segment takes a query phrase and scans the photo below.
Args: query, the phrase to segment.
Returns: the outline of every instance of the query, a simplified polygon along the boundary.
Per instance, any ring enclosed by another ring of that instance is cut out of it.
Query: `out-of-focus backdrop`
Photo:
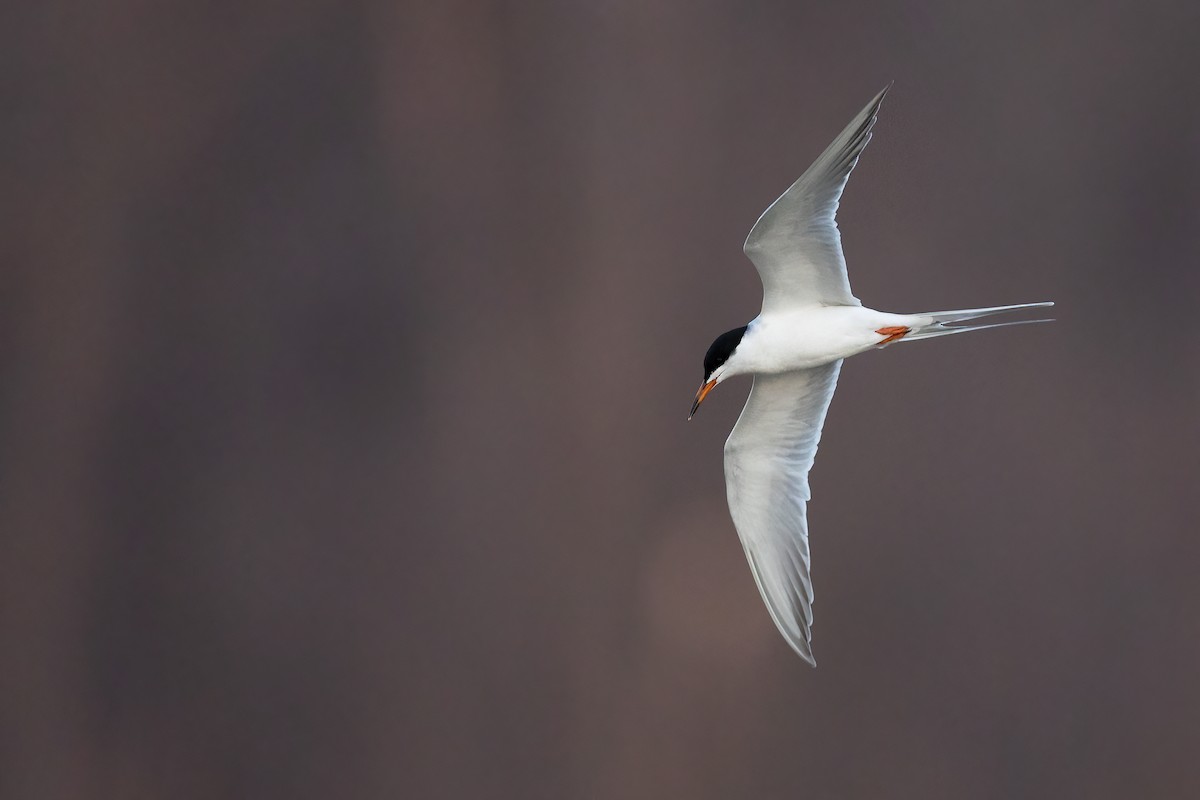
[[[245,0],[239,3],[43,2],[5,8],[0,172],[0,796],[16,798],[1103,798],[1200,796],[1200,317],[1200,8],[1193,2],[983,3],[601,2],[526,3]],[[755,316],[761,288],[739,245],[755,218],[883,84],[895,80],[873,141],[851,182],[840,214],[854,289],[870,306],[909,311],[1056,299],[1058,323],[889,348],[848,362],[830,413],[810,507],[816,593],[815,672],[786,648],[762,607],[725,508],[720,451],[749,383],[723,384],[692,423],[684,422],[711,338]]]

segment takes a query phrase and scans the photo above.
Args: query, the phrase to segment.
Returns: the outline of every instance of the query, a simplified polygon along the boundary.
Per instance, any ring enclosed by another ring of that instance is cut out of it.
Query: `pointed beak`
[[[697,411],[701,404],[709,393],[717,385],[717,379],[713,378],[702,385],[696,394],[695,399],[688,418],[690,420]]]

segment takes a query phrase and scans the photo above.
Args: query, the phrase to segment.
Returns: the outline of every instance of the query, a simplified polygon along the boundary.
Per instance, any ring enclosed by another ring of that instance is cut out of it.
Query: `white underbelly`
[[[876,332],[881,327],[909,325],[912,321],[910,316],[884,313],[862,307],[836,306],[832,307],[814,307],[755,319],[748,328],[745,338],[753,340],[753,348],[745,348],[754,354],[752,370],[761,373],[780,372],[814,367],[858,354],[879,344],[884,337]]]

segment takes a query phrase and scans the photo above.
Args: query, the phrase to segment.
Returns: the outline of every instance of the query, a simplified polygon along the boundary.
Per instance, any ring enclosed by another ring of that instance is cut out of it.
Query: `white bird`
[[[886,87],[859,113],[800,178],[762,214],[745,240],[744,251],[759,272],[765,293],[760,314],[746,326],[722,334],[713,342],[704,359],[704,381],[694,399],[692,415],[715,386],[734,375],[751,374],[755,377],[748,400],[723,450],[729,508],[756,582],[771,617],[786,641],[801,657],[815,666],[811,643],[813,588],[810,576],[807,512],[810,491],[808,478],[843,359],[873,348],[986,328],[1051,320],[1042,319],[984,325],[955,324],[1011,310],[1051,306],[1052,302],[912,314],[885,313],[864,307],[851,291],[835,216],[843,189],[871,133]]]

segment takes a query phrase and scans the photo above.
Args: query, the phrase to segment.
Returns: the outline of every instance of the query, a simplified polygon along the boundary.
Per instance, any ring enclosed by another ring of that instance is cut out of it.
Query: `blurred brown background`
[[[8,3],[1,12],[3,269],[0,273],[0,795],[7,798],[1016,798],[1200,797],[1200,425],[1200,56],[1197,3],[744,3],[734,0],[529,3],[258,0],[235,3],[66,2]],[[840,214],[855,291],[871,306],[906,311],[1057,299],[1059,323],[888,349],[846,365],[814,474],[815,672],[786,648],[761,605],[724,506],[721,447],[749,383],[723,386],[690,425],[684,421],[711,338],[756,314],[760,288],[739,247],[753,220],[885,82],[897,82]]]

